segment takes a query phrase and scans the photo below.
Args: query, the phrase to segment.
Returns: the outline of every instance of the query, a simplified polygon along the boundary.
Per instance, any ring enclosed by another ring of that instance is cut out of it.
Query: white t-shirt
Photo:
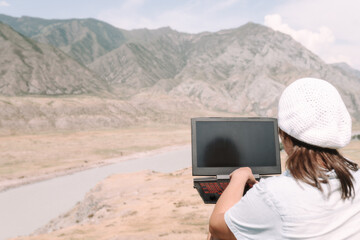
[[[225,213],[225,220],[228,226],[237,239],[337,239],[353,239],[360,240],[360,170],[352,173],[354,177],[354,186],[356,195],[354,199],[342,200],[340,184],[334,171],[328,172],[330,187],[323,183],[323,193],[316,188],[302,182],[295,180],[287,171],[280,176],[263,179],[251,189],[246,194],[241,200]]]

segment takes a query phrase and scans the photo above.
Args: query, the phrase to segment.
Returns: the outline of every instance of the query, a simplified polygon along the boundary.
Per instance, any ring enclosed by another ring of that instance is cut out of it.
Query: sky
[[[195,33],[206,31],[214,32],[223,29],[236,28],[250,21],[261,24],[290,35],[296,40],[323,59],[326,63],[345,62],[360,71],[360,33],[359,29],[360,23],[360,1],[356,0],[0,0],[0,13],[16,17],[27,16],[49,19],[92,18],[104,21],[123,29],[147,28],[152,29],[168,26],[180,32]]]

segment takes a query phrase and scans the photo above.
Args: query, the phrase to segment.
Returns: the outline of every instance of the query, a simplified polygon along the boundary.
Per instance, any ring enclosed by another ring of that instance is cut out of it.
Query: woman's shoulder
[[[355,177],[353,178],[358,178],[359,180],[360,176],[360,169],[356,171],[351,171],[352,175]]]
[[[274,209],[282,216],[286,216],[298,211],[298,209],[302,209],[304,204],[311,204],[311,201],[315,199],[323,199],[318,189],[311,186],[300,181],[295,180],[290,173],[286,171],[282,174],[278,176],[271,177],[263,179],[257,184],[254,194],[256,194],[260,197],[270,206]]]
[[[360,185],[360,169],[356,171],[351,171],[352,175],[354,179],[355,184],[356,184]]]
[[[295,180],[289,172],[286,171],[280,175],[261,179],[257,185],[257,190],[267,198],[275,202],[280,201],[287,199],[290,201],[293,197],[298,198],[306,195],[315,190],[311,186],[300,181]]]
[[[258,191],[267,196],[267,198],[273,199],[275,201],[280,199],[284,200],[285,199],[290,202],[293,200],[296,201],[302,198],[307,199],[305,198],[311,197],[311,199],[317,198],[322,199],[323,195],[321,191],[314,187],[292,177],[291,173],[289,171],[285,171],[285,172],[278,176],[270,177],[261,179],[257,187]],[[360,170],[356,171],[351,171],[354,181],[353,180],[356,191],[360,191]],[[334,171],[334,176],[333,181],[330,181],[331,185],[331,190],[336,191],[341,186]],[[324,191],[326,192],[330,189],[324,187]]]
[[[280,187],[286,187],[291,186],[296,183],[295,179],[293,178],[288,170],[287,170],[281,174],[282,175],[267,177],[261,178],[260,183],[259,181],[260,186],[267,189],[268,190],[272,188],[276,189]]]

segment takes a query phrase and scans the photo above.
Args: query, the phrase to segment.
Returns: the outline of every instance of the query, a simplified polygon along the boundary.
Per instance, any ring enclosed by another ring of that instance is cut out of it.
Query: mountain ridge
[[[75,19],[64,22],[53,22],[42,29],[43,35],[35,34],[33,38],[44,41],[54,38],[64,45],[59,49],[72,49],[76,42],[80,54],[73,59],[89,69],[112,94],[111,98],[124,100],[135,107],[147,111],[155,111],[159,115],[152,120],[168,119],[167,113],[175,114],[169,109],[175,109],[179,112],[188,110],[194,112],[199,108],[217,112],[243,115],[275,117],[277,110],[277,102],[283,89],[294,80],[304,77],[324,78],[338,88],[354,120],[360,121],[360,76],[357,71],[348,66],[326,64],[323,60],[287,35],[256,23],[248,23],[235,29],[227,29],[216,32],[205,32],[197,34],[180,33],[170,28],[126,30],[110,27],[104,30],[108,35],[97,32],[95,25],[102,26],[107,24],[100,21],[91,19]],[[112,30],[116,31],[113,44],[107,48],[103,48],[96,39],[101,34],[107,43]],[[66,42],[56,37],[62,30],[70,41]],[[84,95],[92,91],[84,91]]]
[[[95,74],[77,62],[70,58],[60,50],[51,46],[35,42],[16,32],[7,25],[0,23],[0,49],[2,57],[0,61],[0,92],[4,95],[41,94],[72,94],[95,93],[103,91],[108,91],[108,87],[105,82],[97,78]]]

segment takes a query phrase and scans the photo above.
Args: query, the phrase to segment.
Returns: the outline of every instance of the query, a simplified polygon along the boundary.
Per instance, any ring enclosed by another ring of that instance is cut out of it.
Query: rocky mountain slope
[[[184,68],[175,78],[179,84],[175,86],[168,93],[172,95],[184,95],[199,101],[210,108],[225,111],[248,113],[264,116],[274,116],[279,96],[284,87],[296,79],[303,77],[314,77],[326,79],[338,88],[351,112],[356,118],[360,118],[359,112],[360,100],[360,78],[346,71],[340,71],[336,68],[323,62],[320,58],[286,35],[257,24],[249,23],[237,29],[222,31],[215,33],[204,34],[197,39]]]
[[[54,95],[96,93],[109,91],[107,84],[98,77],[91,71],[56,48],[48,45],[38,43],[16,32],[7,25],[0,23],[0,50],[1,54],[0,65],[0,93],[3,95],[46,94]]]
[[[109,84],[116,88],[125,89],[127,93],[138,99],[136,95],[139,91],[142,96],[151,96],[161,93],[169,96],[188,99],[215,111],[230,112],[262,116],[276,116],[278,99],[283,89],[294,80],[303,77],[313,77],[325,79],[334,84],[340,91],[351,113],[355,119],[360,119],[359,107],[360,103],[360,78],[349,69],[340,69],[334,65],[328,65],[317,56],[295,41],[289,36],[254,23],[249,23],[239,28],[213,33],[205,33],[193,35],[185,35],[169,29],[167,33],[151,42],[140,42],[128,43],[119,48],[108,53],[90,64],[91,68],[107,80]],[[144,97],[144,103],[148,98]]]
[[[355,69],[354,69],[346,63],[342,62],[343,63],[335,63],[330,65],[339,70],[344,74],[350,76],[354,78],[360,78],[360,71]]]
[[[0,21],[5,21],[19,31],[31,38],[60,48],[79,62],[86,65],[98,78],[92,82],[107,84],[111,92],[134,107],[148,111],[154,111],[162,114],[180,110],[196,112],[197,109],[206,109],[213,112],[245,115],[258,116],[276,116],[278,99],[283,89],[291,82],[302,77],[315,77],[325,79],[334,84],[339,90],[354,120],[360,121],[360,76],[358,71],[344,65],[326,63],[289,36],[258,24],[248,23],[238,28],[209,33],[191,34],[181,33],[168,28],[162,28],[155,30],[141,29],[129,31],[116,28],[100,21],[93,19],[47,20],[26,17],[14,18],[0,14]],[[14,77],[15,71],[5,79],[18,79],[18,76]],[[52,90],[37,92],[47,94],[57,94]],[[8,62],[12,66],[17,66],[12,61],[17,57],[12,57]],[[79,92],[62,91],[58,94],[66,93],[70,94]],[[80,93],[92,92],[84,90]],[[27,69],[25,64],[21,69]],[[35,59],[29,55],[28,59]],[[13,89],[14,94],[19,94]],[[37,46],[41,44],[33,43]]]
[[[104,22],[98,21],[94,19],[80,19],[58,20],[51,20],[29,17],[16,18],[0,14],[0,21],[9,25],[20,33],[30,38],[39,42],[51,45],[60,49],[79,62],[83,64],[87,64],[91,62],[95,59],[116,48],[126,41],[123,31],[112,26]]]
[[[181,72],[185,66],[188,58],[188,54],[191,48],[191,41],[192,37],[186,34],[182,34],[170,29],[158,29],[158,33],[155,32],[150,41],[137,41],[129,42],[99,58],[88,66],[109,82],[113,86],[123,88],[123,87],[137,90],[153,86],[161,80],[171,81]],[[144,30],[145,34],[149,30]]]

